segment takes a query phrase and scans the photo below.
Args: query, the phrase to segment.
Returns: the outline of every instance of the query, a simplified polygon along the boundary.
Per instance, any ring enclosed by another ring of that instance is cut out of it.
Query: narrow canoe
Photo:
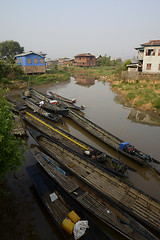
[[[133,186],[119,178],[109,172],[103,171],[80,157],[76,155],[71,151],[70,151],[60,142],[55,141],[50,137],[35,130],[28,128],[29,131],[32,136],[47,154],[54,158],[56,158],[63,166],[71,171],[84,181],[92,188],[94,188],[98,191],[100,195],[110,199],[114,203],[116,204],[129,214],[138,219],[149,226],[160,232],[160,202]]]
[[[57,114],[51,113],[42,108],[38,107],[40,106],[34,102],[29,98],[23,97],[23,100],[26,105],[35,112],[36,112],[40,115],[45,117],[50,120],[54,122],[60,122],[61,120],[61,116]]]
[[[55,103],[50,99],[46,97],[48,96],[42,94],[35,90],[31,88],[29,90],[25,91],[24,92],[22,95],[23,98],[27,98],[31,101],[38,106],[40,106],[40,104],[43,100],[44,104],[40,107],[52,113],[54,113],[59,114],[64,116],[68,116],[68,109],[63,108],[57,104],[53,104]]]
[[[70,100],[63,97],[55,93],[51,92],[49,92],[51,96],[47,96],[50,98],[57,100],[61,105],[63,107],[75,110],[84,110],[85,108],[85,106],[83,105],[80,107],[74,104],[75,102],[74,100]]]
[[[140,240],[147,239],[158,239],[137,221],[127,214],[120,208],[114,204],[114,206],[109,200],[105,200],[100,198],[98,193],[89,187],[82,181],[74,175],[70,174],[69,171],[64,171],[59,163],[54,159],[50,157],[43,152],[41,152],[37,147],[33,147],[35,148],[29,149],[35,158],[39,163],[57,184],[62,188],[80,204],[88,211],[100,220],[124,236],[128,239],[135,239],[133,240],[142,239]]]
[[[71,100],[62,96],[57,94],[57,93],[50,91],[49,94],[55,98],[55,99],[60,100],[64,102],[70,103],[71,104],[75,104],[76,102],[76,100],[74,99]]]
[[[79,156],[87,161],[92,162],[90,163],[95,164],[99,167],[104,169],[103,170],[109,171],[116,175],[120,177],[127,177],[126,173],[127,173],[128,170],[135,171],[134,169],[123,163],[117,159],[106,153],[104,153],[97,149],[82,141],[65,131],[60,128],[59,128],[54,125],[49,123],[45,120],[38,117],[34,114],[28,113],[30,112],[25,111],[25,114],[23,114],[23,119],[30,124],[39,131],[43,131],[50,136],[64,144],[67,148],[71,149],[74,153],[74,154],[78,154]],[[88,156],[88,152],[90,153]]]
[[[111,237],[100,228],[89,216],[85,211],[86,210],[73,199],[61,188],[53,181],[49,177],[43,173],[34,165],[27,168],[27,170],[32,179],[33,183],[40,198],[42,202],[51,216],[54,222],[55,223],[65,239],[70,240],[75,240],[74,234],[72,229],[76,225],[76,221],[88,221],[89,228],[87,228],[84,234],[81,238],[83,240],[111,240]],[[74,219],[73,212],[77,214]],[[64,231],[65,228],[69,229],[69,231]],[[62,222],[64,227],[66,227],[62,228]],[[72,220],[69,223],[68,220]],[[73,220],[75,224],[74,226]]]
[[[160,162],[152,157],[153,156],[144,153],[132,146],[129,142],[125,142],[107,131],[91,121],[85,117],[71,110],[69,110],[69,116],[70,118],[84,129],[99,139],[103,142],[122,154],[126,156],[143,165],[145,165],[149,166],[153,168],[153,167],[152,163],[159,164],[160,164]]]

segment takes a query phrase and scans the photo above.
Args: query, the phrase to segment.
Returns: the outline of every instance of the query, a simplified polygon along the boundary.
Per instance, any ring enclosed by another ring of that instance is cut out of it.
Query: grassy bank
[[[11,78],[3,78],[1,82],[0,83],[0,87],[7,87],[11,89],[18,88],[23,88],[27,86],[28,84],[31,85],[37,85],[44,84],[55,83],[68,80],[70,77],[70,73],[65,70],[61,69],[62,70],[55,70],[49,71],[45,74],[37,75],[21,75],[13,79]]]
[[[108,78],[111,79],[113,78],[114,74],[116,68],[113,66],[106,66],[104,67],[95,67],[89,68],[73,67],[68,67],[68,72],[73,75],[75,74],[84,75],[95,77],[98,77],[96,78],[102,80],[106,79],[107,80]]]
[[[119,72],[116,68],[112,66],[107,66],[109,67],[103,67],[85,68],[69,67],[68,71],[73,75],[77,73],[82,75],[84,74],[89,76],[93,76],[98,77],[96,78],[100,80],[109,81],[110,85],[113,91],[120,95],[133,106],[139,109],[144,110],[150,111],[159,116],[160,116],[160,77],[156,77],[155,79],[151,77],[142,77],[141,80],[124,80],[119,78]]]
[[[115,79],[111,82],[112,90],[121,95],[128,101],[133,105],[138,108],[144,110],[149,110],[159,115],[160,117],[160,80],[155,80],[149,79],[151,80],[146,79],[138,80],[121,80]]]

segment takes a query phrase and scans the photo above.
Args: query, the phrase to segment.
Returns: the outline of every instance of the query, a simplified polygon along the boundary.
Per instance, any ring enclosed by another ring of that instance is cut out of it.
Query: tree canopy
[[[13,63],[14,62],[14,58],[16,54],[19,54],[24,52],[24,47],[21,47],[19,43],[15,41],[11,40],[9,41],[4,41],[0,43],[0,58],[10,63]]]
[[[128,68],[127,65],[131,64],[131,60],[129,59],[128,59],[124,62],[123,66],[123,70],[126,71],[127,71]]]
[[[16,138],[13,133],[14,123],[13,114],[11,110],[12,109],[12,105],[6,100],[5,95],[6,91],[1,89],[0,90],[0,121],[1,125],[0,130],[0,150],[1,148],[0,155],[0,180],[2,180],[6,173],[10,172],[12,170],[16,171],[21,164],[23,159],[24,159],[23,154],[25,149],[24,144],[24,143],[20,138]]]
[[[15,63],[16,64],[10,64],[2,60],[0,60],[0,75],[1,83],[3,83],[5,78],[9,79],[7,80],[11,80],[15,79],[21,75],[24,74],[22,67],[21,67]]]

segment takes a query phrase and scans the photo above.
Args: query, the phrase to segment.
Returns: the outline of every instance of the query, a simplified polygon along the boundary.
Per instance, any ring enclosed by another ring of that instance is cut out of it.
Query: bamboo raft
[[[139,223],[126,213],[120,208],[113,204],[108,200],[103,200],[96,191],[90,191],[90,187],[74,175],[70,174],[69,171],[65,172],[61,167],[55,160],[39,150],[39,149],[35,147],[30,150],[36,159],[49,175],[53,178],[55,182],[69,194],[81,205],[88,211],[94,215],[103,222],[124,236],[128,239],[135,239],[135,240],[139,239],[143,240],[144,239],[153,239],[151,240],[158,239]]]
[[[21,119],[20,115],[14,114],[14,123],[15,123],[13,131],[14,135],[19,136],[27,135],[26,134],[25,125],[23,121],[23,119]]]
[[[42,202],[51,216],[54,222],[60,231],[64,239],[69,240],[74,240],[77,233],[77,229],[74,233],[74,228],[78,222],[87,220],[88,225],[86,230],[81,237],[82,240],[100,240],[98,239],[105,240],[111,240],[111,237],[100,228],[88,215],[84,210],[82,206],[81,206],[73,199],[61,188],[55,184],[55,182],[51,180],[48,176],[43,173],[34,165],[27,168],[27,170],[32,179],[34,185],[40,198],[41,198]]]
[[[90,120],[83,116],[71,110],[69,110],[69,116],[70,118],[84,129],[99,139],[103,142],[122,154],[126,156],[143,165],[145,165],[153,168],[152,163],[159,164],[160,164],[160,162],[155,159],[149,155],[146,154],[140,151],[131,145],[127,142],[125,142],[117,137],[108,132],[104,129],[92,122]],[[129,147],[127,151],[127,148],[125,151],[125,146]],[[132,151],[129,150],[132,149]]]
[[[34,130],[29,129],[30,132],[40,146],[45,150],[47,154],[56,158],[59,163],[76,175],[81,179],[87,183],[90,187],[94,188],[98,191],[100,195],[110,199],[124,210],[134,217],[138,219],[154,229],[160,232],[160,202],[136,188],[125,182],[108,172],[103,171],[95,166],[76,155],[72,152],[67,149],[62,143],[55,141],[50,137],[44,134],[42,134]]]
[[[135,171],[134,169],[119,161],[118,159],[114,158],[108,154],[101,152],[101,151],[94,148],[88,144],[80,140],[63,130],[59,128],[54,125],[52,125],[44,120],[38,117],[34,114],[34,115],[26,111],[25,110],[25,114],[23,114],[23,119],[29,123],[31,124],[40,131],[42,130],[43,131],[47,134],[52,137],[56,140],[61,141],[63,144],[74,152],[74,154],[78,154],[79,156],[87,161],[91,162],[91,163],[96,165],[100,168],[104,170],[109,171],[116,175],[120,177],[128,177],[125,174],[127,170]],[[84,152],[90,153],[91,152],[92,153],[88,155]]]

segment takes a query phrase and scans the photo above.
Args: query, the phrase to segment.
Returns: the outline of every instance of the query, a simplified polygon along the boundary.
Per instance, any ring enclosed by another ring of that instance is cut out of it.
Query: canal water
[[[84,76],[78,76],[74,77],[71,77],[69,81],[52,85],[36,86],[35,89],[44,93],[49,93],[50,90],[70,99],[76,99],[79,106],[85,105],[84,116],[86,117],[119,138],[130,143],[147,154],[152,154],[153,157],[160,161],[160,119],[145,112],[139,111],[133,108],[128,107],[125,101],[111,91],[109,83]],[[49,240],[52,239],[62,239],[55,227],[42,206],[32,186],[31,181],[26,172],[26,167],[36,162],[28,151],[26,155],[27,160],[16,175],[16,179],[10,174],[8,178],[8,182],[17,196],[24,204],[24,211],[27,211],[26,218],[27,220],[27,214],[29,214],[28,218],[34,229],[31,234],[29,239],[37,239],[35,236],[39,237],[38,239]],[[120,159],[132,167],[136,169],[137,173],[128,171],[128,181],[136,187],[160,201],[160,176],[153,170],[148,167],[143,167],[133,162],[129,159],[121,155],[88,133],[68,118],[63,118],[65,125],[57,124],[57,125],[70,133],[80,139],[99,149],[109,153],[115,157]],[[107,227],[104,228],[116,239],[126,239]],[[29,148],[36,142],[29,136],[27,143]],[[19,92],[15,92],[15,98],[21,93]]]

